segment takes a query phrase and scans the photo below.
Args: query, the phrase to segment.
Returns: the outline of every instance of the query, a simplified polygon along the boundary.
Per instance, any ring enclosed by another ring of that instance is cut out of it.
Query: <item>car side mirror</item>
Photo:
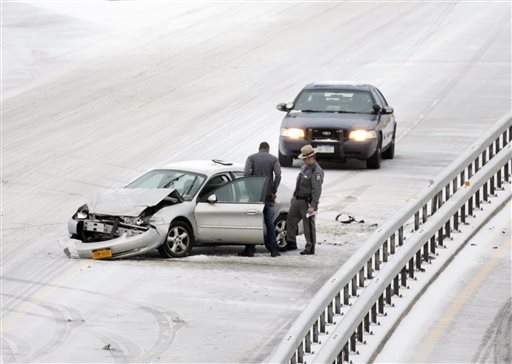
[[[375,104],[374,103],[373,108],[374,113],[379,113],[381,110],[381,106],[377,104]]]
[[[292,109],[292,105],[291,104],[283,103],[279,103],[276,107],[278,111],[286,112],[290,111]]]
[[[389,106],[386,106],[382,109],[382,113],[385,114],[391,114],[395,111],[394,110],[393,108]]]
[[[208,198],[208,200],[207,198],[208,203],[213,204],[217,202],[217,198],[215,194],[211,194]]]

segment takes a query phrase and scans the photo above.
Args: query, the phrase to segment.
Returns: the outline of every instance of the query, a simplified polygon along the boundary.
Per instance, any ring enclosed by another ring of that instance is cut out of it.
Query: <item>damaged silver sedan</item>
[[[246,244],[263,244],[265,231],[263,217],[265,179],[261,177],[243,177],[243,166],[217,161],[195,161],[175,163],[160,169],[152,169],[123,188],[98,193],[92,201],[80,207],[68,222],[68,227],[73,243],[71,249],[76,250],[75,254],[82,258],[106,259],[126,257],[143,254],[156,248],[163,257],[184,257],[189,255],[193,246],[213,244],[231,245]],[[280,249],[286,248],[286,217],[292,192],[284,186],[280,186],[275,206],[275,227]],[[71,255],[70,248],[65,248],[66,254]]]

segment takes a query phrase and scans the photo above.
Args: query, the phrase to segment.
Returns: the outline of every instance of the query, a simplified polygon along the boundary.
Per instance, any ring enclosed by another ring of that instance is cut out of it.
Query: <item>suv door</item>
[[[212,191],[199,199],[195,209],[195,218],[197,226],[197,240],[203,242],[232,243],[250,243],[259,244],[263,242],[263,223],[264,193],[265,177],[243,177],[230,182]],[[216,195],[216,202],[208,202],[208,197]]]

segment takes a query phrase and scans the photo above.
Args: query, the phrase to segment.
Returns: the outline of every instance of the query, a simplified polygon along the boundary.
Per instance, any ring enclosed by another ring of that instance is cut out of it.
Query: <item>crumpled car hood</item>
[[[139,216],[144,209],[150,206],[155,206],[166,197],[170,195],[174,190],[174,188],[162,189],[125,188],[102,191],[96,194],[89,205],[89,213],[119,216]]]

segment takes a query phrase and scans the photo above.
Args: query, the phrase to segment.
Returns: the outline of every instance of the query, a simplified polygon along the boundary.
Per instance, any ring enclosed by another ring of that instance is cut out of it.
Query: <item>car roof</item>
[[[208,175],[216,174],[220,172],[235,171],[243,171],[244,167],[240,164],[236,163],[227,162],[220,160],[193,160],[187,161],[172,162],[162,166],[158,169],[173,169]]]
[[[347,81],[322,81],[318,82],[311,83],[305,86],[304,89],[318,89],[325,88],[332,89],[355,90],[361,90],[368,91],[372,88],[376,87],[368,83],[355,82]]]

